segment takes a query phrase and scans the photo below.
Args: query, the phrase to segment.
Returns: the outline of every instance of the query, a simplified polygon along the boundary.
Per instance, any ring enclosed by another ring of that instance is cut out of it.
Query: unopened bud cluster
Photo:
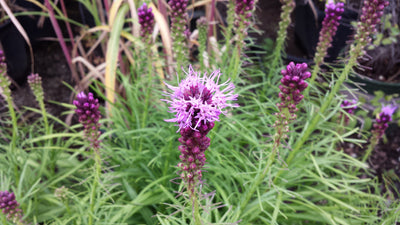
[[[178,140],[181,144],[178,148],[181,153],[180,158],[182,162],[177,165],[181,170],[180,177],[188,184],[188,188],[193,194],[197,182],[201,182],[202,174],[202,169],[206,161],[205,152],[210,144],[210,139],[206,136],[210,130],[214,127],[214,122],[206,122],[208,123],[199,125],[198,130],[194,130],[190,127],[187,127],[180,130],[181,136]]]
[[[84,130],[86,138],[91,142],[93,148],[98,149],[100,141],[98,140],[100,133],[99,129],[100,125],[98,121],[101,117],[99,109],[99,103],[98,99],[95,99],[92,93],[89,92],[87,96],[84,92],[82,92],[77,95],[77,99],[72,102],[76,107],[75,113],[79,116],[79,122],[84,126]]]
[[[237,33],[246,35],[247,37],[247,33],[246,29],[251,25],[250,18],[252,17],[255,3],[255,0],[236,0],[235,9],[235,25],[239,30],[236,31]]]
[[[173,48],[175,56],[177,60],[183,60],[187,59],[185,51],[187,49],[187,45],[186,40],[190,36],[190,32],[187,25],[188,21],[188,15],[186,11],[188,3],[188,0],[170,0],[168,3],[171,9],[171,34],[173,41]]]
[[[296,119],[296,114],[295,114],[298,110],[296,105],[305,97],[300,93],[307,88],[308,84],[304,81],[311,76],[311,73],[307,71],[308,67],[306,63],[299,64],[295,64],[292,62],[290,62],[286,69],[281,71],[282,75],[281,84],[278,88],[282,91],[278,94],[281,102],[277,104],[280,112],[276,114],[278,118],[274,125],[276,127],[280,127],[284,129],[282,131],[278,130],[278,133],[282,132],[287,133],[289,129],[287,125],[288,125],[289,121]]]
[[[384,106],[381,111],[378,115],[377,114],[376,121],[373,125],[373,127],[372,134],[376,136],[377,139],[380,139],[382,137],[389,125],[388,124],[391,120],[392,122],[392,116],[395,111],[397,108],[397,106],[393,106],[389,105],[390,106]]]
[[[355,41],[360,45],[360,49],[352,49],[352,51],[356,51],[355,54],[360,57],[363,53],[363,49],[367,44],[371,42],[371,37],[376,31],[376,25],[380,23],[383,13],[385,7],[389,5],[389,2],[385,0],[364,0],[364,4],[362,10],[362,14],[360,17],[357,27],[357,33],[355,37]]]
[[[20,204],[16,201],[14,193],[10,193],[7,191],[0,191],[0,210],[1,208],[3,214],[6,215],[7,219],[15,223],[20,222],[21,222],[22,214],[22,210],[18,208]]]
[[[7,67],[4,54],[2,50],[0,50],[0,88],[2,91],[2,93],[6,100],[11,99],[11,92],[9,88],[9,87],[11,84],[11,83],[7,75]]]
[[[317,47],[315,58],[315,64],[319,66],[322,64],[324,58],[327,54],[328,47],[331,47],[332,40],[336,33],[342,13],[344,12],[344,3],[327,3],[325,11],[325,17],[322,23],[322,27],[319,36],[319,41]]]
[[[43,97],[44,95],[42,85],[42,78],[37,74],[32,74],[30,75],[29,75],[27,79],[28,79],[28,83],[38,102],[39,102],[43,101]]]
[[[155,22],[154,21],[154,15],[152,11],[152,8],[148,8],[147,4],[146,3],[142,3],[144,4],[139,8],[138,9],[138,13],[140,28],[140,34],[143,39],[147,42],[149,43],[151,40],[151,36],[154,26]]]

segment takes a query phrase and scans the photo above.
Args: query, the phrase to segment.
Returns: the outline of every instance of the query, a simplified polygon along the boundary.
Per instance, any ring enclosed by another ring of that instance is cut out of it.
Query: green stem
[[[94,208],[95,204],[96,194],[97,187],[99,183],[101,170],[101,160],[100,156],[99,149],[94,148],[95,164],[95,178],[94,178],[91,192],[90,203],[90,207],[89,220],[88,224],[91,225],[93,224]]]
[[[39,100],[39,105],[41,109],[42,114],[44,123],[45,124],[45,128],[46,134],[49,134],[50,133],[49,128],[47,115],[44,102],[43,101],[42,99],[40,102]]]
[[[362,162],[365,163],[371,154],[377,144],[378,144],[379,140],[376,136],[377,135],[373,135],[371,138],[370,143],[367,150],[364,155],[362,159]]]
[[[16,140],[18,132],[17,120],[15,112],[13,105],[13,102],[11,96],[7,96],[6,98],[10,114],[12,121],[12,128],[13,126],[12,133],[12,143],[11,141],[12,147],[12,151],[14,154],[16,150],[17,152],[16,144]]]
[[[193,206],[193,210],[194,224],[197,225],[201,225],[201,218],[199,210],[199,204],[196,194],[195,194],[196,192],[192,193],[191,194],[191,199]]]
[[[317,76],[320,71],[320,65],[318,64],[316,64],[313,69],[312,71],[312,75],[310,80],[309,81],[310,84],[313,84],[314,83]]]
[[[151,90],[150,85],[151,87],[153,77],[152,74],[152,60],[150,60],[148,64],[148,70],[149,80],[147,83],[145,101],[144,110],[142,114],[142,119],[141,128],[143,128],[145,127],[148,113],[149,103],[150,96]],[[139,152],[143,151],[142,150],[142,142],[143,138],[141,138],[140,141],[139,148]],[[150,52],[149,53],[150,55]]]

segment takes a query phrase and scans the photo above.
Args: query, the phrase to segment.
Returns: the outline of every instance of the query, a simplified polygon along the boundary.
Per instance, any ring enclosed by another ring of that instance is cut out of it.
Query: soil
[[[395,197],[399,199],[400,195],[399,191],[400,189],[400,131],[400,127],[395,124],[391,124],[385,133],[386,138],[382,138],[379,142],[379,144],[375,147],[367,161],[369,166],[372,170],[372,174],[366,174],[362,176],[374,178],[373,177],[377,176],[381,184],[382,192],[388,191],[392,192]],[[340,149],[351,156],[359,158],[363,156],[365,152],[369,145],[369,142],[361,146],[358,146],[351,143],[341,143]],[[353,135],[352,138],[361,138],[361,135]]]
[[[65,121],[65,115],[62,115],[67,109],[56,103],[69,103],[72,92],[65,84],[72,85],[72,77],[62,51],[58,43],[54,42],[42,42],[35,45],[33,51],[34,51],[35,73],[38,73],[42,78],[42,84],[44,92],[44,96],[47,112]],[[39,116],[37,114],[24,110],[24,107],[29,107],[38,108],[38,105],[33,94],[30,89],[29,85],[26,82],[21,85],[12,85],[12,94],[14,102],[18,110],[25,112],[23,118],[28,121]],[[5,109],[6,110],[5,105],[0,109],[2,113]],[[0,101],[4,101],[2,97]]]

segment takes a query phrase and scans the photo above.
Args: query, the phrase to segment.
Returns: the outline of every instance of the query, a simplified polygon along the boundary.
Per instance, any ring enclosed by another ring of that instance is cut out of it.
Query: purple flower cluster
[[[287,137],[286,133],[289,132],[289,121],[296,119],[297,115],[295,114],[298,110],[296,105],[305,97],[301,93],[309,85],[304,81],[311,76],[311,73],[307,71],[308,67],[306,63],[298,64],[295,65],[293,62],[290,62],[286,69],[281,71],[282,75],[281,84],[279,87],[280,91],[279,95],[281,102],[277,104],[280,112],[275,114],[278,118],[275,122],[273,126],[277,128],[274,142],[279,145],[281,137],[285,138]]]
[[[397,108],[397,106],[389,105],[385,106],[383,106],[381,112],[377,115],[376,119],[376,123],[373,124],[373,129],[372,133],[378,136],[377,137],[379,140],[383,135],[385,131],[388,127],[389,126],[388,124],[391,120],[392,122],[392,116],[395,111]]]
[[[188,185],[188,189],[193,193],[197,181],[201,181],[202,176],[202,172],[201,170],[205,164],[206,160],[205,153],[210,144],[210,139],[206,136],[210,130],[214,127],[214,122],[207,122],[199,126],[198,130],[194,130],[189,127],[184,128],[180,130],[181,136],[178,140],[181,144],[178,148],[181,153],[180,158],[182,162],[177,165],[181,170],[180,176]]]
[[[349,114],[353,115],[355,110],[357,109],[357,102],[354,98],[352,101],[344,100],[340,106],[343,110]],[[340,117],[344,116],[344,121],[346,125],[349,123],[349,117],[347,115],[341,114]]]
[[[355,38],[355,40],[356,40],[360,41],[363,45],[364,46],[371,41],[370,35],[375,33],[376,31],[376,25],[381,22],[380,21],[381,16],[382,18],[384,8],[389,5],[389,2],[385,0],[364,0],[364,4],[362,10],[362,14],[359,21],[358,26],[358,32]]]
[[[169,96],[171,100],[161,99],[169,104],[169,111],[175,114],[174,118],[165,121],[178,123],[180,133],[182,137],[179,138],[180,145],[179,149],[181,153],[180,158],[182,161],[178,166],[181,170],[181,178],[185,181],[188,186],[188,190],[194,191],[194,188],[197,181],[201,181],[201,170],[204,165],[206,159],[204,153],[210,144],[210,139],[206,136],[210,130],[214,127],[214,122],[219,120],[219,114],[224,113],[223,109],[227,107],[238,107],[238,105],[227,102],[237,100],[238,95],[234,93],[234,86],[229,80],[221,84],[217,84],[221,75],[219,70],[215,71],[209,76],[202,76],[190,66],[185,79],[181,81],[178,87],[166,84],[172,93],[165,92],[165,96]]]
[[[152,11],[152,8],[148,8],[147,4],[145,3],[143,3],[143,4],[138,10],[139,23],[141,28],[140,34],[143,38],[147,39],[151,37],[150,36],[153,30],[155,22],[154,21],[154,15]]]
[[[188,36],[189,32],[189,31],[186,24],[188,15],[187,16],[186,9],[188,4],[188,0],[170,0],[168,3],[171,9],[171,23],[172,29],[177,31],[186,36]]]
[[[354,114],[354,112],[357,108],[357,101],[353,99],[351,102],[347,100],[344,100],[340,106],[342,106],[340,107],[349,114]]]
[[[283,77],[281,80],[281,84],[278,88],[282,91],[278,94],[282,102],[277,104],[280,110],[286,107],[289,111],[289,113],[295,113],[297,110],[296,105],[305,97],[301,93],[309,85],[304,81],[311,76],[311,73],[307,71],[308,67],[306,63],[298,64],[295,65],[293,62],[290,62],[286,69],[281,71]]]
[[[316,60],[315,60],[318,65],[322,63],[323,59],[323,57],[327,54],[327,50],[331,45],[331,43],[339,25],[339,22],[341,18],[341,15],[344,11],[344,3],[339,2],[341,3],[328,3],[326,6],[325,13],[325,17],[322,23],[322,28],[320,32],[318,45],[317,47]]]
[[[6,215],[8,220],[11,220],[15,222],[18,221],[20,221],[22,216],[22,210],[17,207],[19,207],[19,203],[15,200],[15,196],[14,193],[10,193],[7,191],[0,191],[0,208],[2,211],[2,213]]]
[[[255,1],[253,0],[236,0],[235,12],[237,17],[237,18],[235,22],[237,27],[241,21],[247,26],[251,25],[250,24],[249,18],[252,16],[252,12],[254,8]]]
[[[99,146],[99,139],[98,141],[99,133],[99,129],[100,125],[98,121],[101,117],[99,109],[99,103],[98,99],[95,99],[92,93],[89,92],[87,96],[83,91],[77,95],[77,99],[72,102],[76,107],[75,113],[79,116],[79,122],[84,126],[85,134],[88,139],[92,143],[93,147],[97,149]]]
[[[38,100],[43,99],[43,93],[42,82],[42,78],[37,74],[32,74],[27,77],[28,83],[35,96]]]

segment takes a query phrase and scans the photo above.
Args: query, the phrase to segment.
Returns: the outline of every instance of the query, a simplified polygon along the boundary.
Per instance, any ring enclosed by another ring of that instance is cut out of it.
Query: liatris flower
[[[325,17],[322,23],[322,28],[319,35],[319,41],[317,46],[315,55],[314,59],[315,65],[314,70],[312,76],[312,80],[315,79],[318,72],[320,66],[323,62],[324,58],[327,54],[328,47],[331,47],[332,40],[336,33],[339,22],[341,18],[341,15],[344,11],[344,3],[339,2],[339,3],[328,2],[326,6],[325,13]]]
[[[7,219],[15,223],[21,223],[22,214],[22,210],[17,207],[19,207],[19,203],[15,200],[15,196],[14,193],[10,193],[7,191],[0,191],[0,210],[1,208],[3,214],[6,215]]]
[[[377,136],[377,139],[380,139],[383,135],[388,126],[388,124],[391,120],[392,122],[392,116],[395,111],[397,108],[397,106],[389,105],[385,106],[383,106],[381,112],[377,115],[376,119],[376,123],[373,125],[373,129],[372,133]]]
[[[355,110],[357,109],[357,101],[353,99],[352,101],[344,100],[340,106],[344,111],[351,115],[353,115]],[[344,115],[344,119],[345,124],[348,124],[349,118],[347,115]],[[340,115],[340,117],[343,116],[343,115]]]
[[[381,16],[382,18],[384,8],[389,5],[389,2],[385,0],[364,0],[364,4],[362,10],[362,14],[360,17],[357,27],[357,33],[355,37],[355,41],[360,47],[358,48],[352,47],[352,50],[357,57],[359,57],[364,54],[362,49],[371,41],[371,37],[376,31],[376,26],[380,21]]]
[[[11,92],[9,88],[9,87],[11,83],[7,75],[7,67],[4,54],[2,50],[0,50],[0,89],[2,89],[2,94],[6,100],[12,98],[11,96]]]
[[[389,105],[385,106],[382,106],[381,112],[376,116],[376,121],[373,125],[373,127],[372,132],[371,130],[372,135],[370,139],[370,143],[362,159],[362,162],[366,162],[366,161],[371,154],[375,147],[379,142],[379,141],[384,134],[389,125],[387,124],[392,120],[392,116],[395,111],[397,108],[397,106]]]
[[[29,75],[27,79],[28,79],[28,83],[38,102],[43,101],[43,96],[42,79],[38,74],[33,74]]]
[[[77,95],[77,99],[72,102],[76,107],[75,111],[79,118],[79,122],[83,124],[86,138],[91,142],[93,148],[96,150],[98,149],[100,141],[98,140],[100,133],[99,129],[100,125],[98,121],[101,117],[99,109],[99,103],[98,99],[95,99],[92,93],[89,92],[87,96],[83,91]]]
[[[278,119],[273,126],[277,127],[277,134],[280,138],[283,133],[287,133],[289,131],[288,125],[289,121],[296,119],[296,114],[294,113],[298,111],[296,105],[305,97],[300,93],[307,88],[308,84],[304,81],[312,75],[307,70],[308,67],[306,63],[298,64],[295,65],[293,62],[290,62],[286,69],[281,71],[283,77],[281,80],[281,84],[278,88],[282,91],[278,94],[282,102],[277,103],[280,113],[276,113]],[[286,135],[283,135],[284,138]]]
[[[236,26],[239,26],[241,22],[247,26],[251,25],[250,24],[249,18],[252,16],[252,12],[254,9],[255,1],[253,0],[236,0],[235,10],[236,16],[236,22],[235,20]]]
[[[236,28],[236,33],[238,36],[238,47],[239,55],[244,45],[244,40],[247,35],[247,29],[250,25],[251,24],[250,19],[253,14],[254,7],[255,3],[255,0],[236,0],[235,9],[235,20],[234,24]]]
[[[178,65],[177,66],[179,69],[182,61],[184,65],[188,57],[186,56],[188,52],[186,39],[190,36],[190,32],[187,26],[188,18],[188,14],[186,13],[186,9],[188,4],[188,0],[170,0],[168,3],[171,9],[171,31],[173,42],[173,46],[174,56]]]
[[[139,22],[141,30],[140,31],[140,35],[144,38],[146,42],[150,43],[151,39],[151,34],[153,30],[155,22],[154,21],[154,15],[152,11],[152,8],[148,8],[147,4],[146,3],[142,3],[144,4],[139,8],[138,7],[138,12]]]
[[[209,76],[201,76],[200,72],[197,72],[190,66],[185,79],[181,81],[178,87],[166,84],[172,92],[164,94],[171,100],[161,99],[170,105],[169,109],[171,113],[176,114],[174,118],[165,121],[178,123],[179,130],[182,136],[178,139],[182,145],[178,147],[181,152],[180,159],[183,161],[177,165],[181,170],[181,177],[187,185],[187,190],[193,194],[197,182],[201,180],[202,174],[201,170],[204,165],[206,159],[204,153],[210,144],[210,140],[206,135],[214,126],[214,122],[219,120],[219,114],[224,113],[223,109],[227,107],[237,107],[239,106],[228,102],[236,100],[238,95],[233,93],[235,86],[228,81],[222,84],[217,83],[221,75],[219,70],[215,71]]]

